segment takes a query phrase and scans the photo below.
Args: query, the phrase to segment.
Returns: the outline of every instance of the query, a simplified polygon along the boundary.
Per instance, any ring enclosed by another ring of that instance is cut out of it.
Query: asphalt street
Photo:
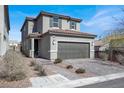
[[[78,87],[79,88],[124,88],[124,78],[119,78],[121,79],[117,79],[103,82],[89,85]]]

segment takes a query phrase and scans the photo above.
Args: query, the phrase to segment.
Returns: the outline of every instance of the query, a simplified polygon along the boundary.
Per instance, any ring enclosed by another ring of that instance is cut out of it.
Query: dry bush
[[[116,57],[118,61],[121,65],[124,65],[124,55],[120,54],[116,55]]]
[[[25,78],[26,76],[26,72],[25,65],[24,65],[22,57],[15,51],[11,50],[8,50],[3,59],[1,71],[0,69],[0,78],[3,78],[9,81],[20,80]]]
[[[84,68],[78,68],[75,72],[79,74],[81,73],[85,73],[86,72]]]
[[[67,65],[66,69],[67,68],[68,69],[72,69],[74,67],[71,65]]]
[[[34,66],[36,62],[37,61],[32,60],[30,63],[30,66]]]
[[[56,60],[55,58],[54,64],[57,64],[62,62],[62,59],[58,58]]]
[[[43,65],[37,62],[35,62],[34,69],[35,70],[39,72],[38,75],[41,76],[46,76],[45,69],[44,71]]]
[[[99,52],[99,56],[103,61],[107,61],[108,59],[108,54],[103,52],[101,52],[100,54]]]

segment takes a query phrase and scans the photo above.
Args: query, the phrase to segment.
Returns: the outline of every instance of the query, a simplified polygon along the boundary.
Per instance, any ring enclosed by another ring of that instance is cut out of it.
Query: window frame
[[[76,30],[76,22],[74,21],[70,21],[70,29]],[[74,23],[74,24],[73,25],[73,23]]]
[[[53,17],[52,23],[52,27],[59,27],[59,17]],[[54,20],[57,19],[57,21]],[[57,24],[57,26],[54,25]]]

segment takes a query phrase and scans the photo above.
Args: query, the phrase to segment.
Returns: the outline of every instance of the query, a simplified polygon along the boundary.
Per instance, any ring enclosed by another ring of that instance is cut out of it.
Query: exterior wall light
[[[52,44],[55,45],[56,43],[55,39],[54,41],[53,39]]]
[[[93,41],[91,45],[94,46],[94,42]]]

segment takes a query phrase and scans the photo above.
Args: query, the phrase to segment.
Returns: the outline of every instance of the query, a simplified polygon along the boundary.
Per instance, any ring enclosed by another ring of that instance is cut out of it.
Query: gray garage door
[[[57,55],[58,53],[57,57],[63,59],[80,58],[89,58],[89,52],[90,48],[89,43],[83,43],[69,42],[58,42],[58,51]]]

